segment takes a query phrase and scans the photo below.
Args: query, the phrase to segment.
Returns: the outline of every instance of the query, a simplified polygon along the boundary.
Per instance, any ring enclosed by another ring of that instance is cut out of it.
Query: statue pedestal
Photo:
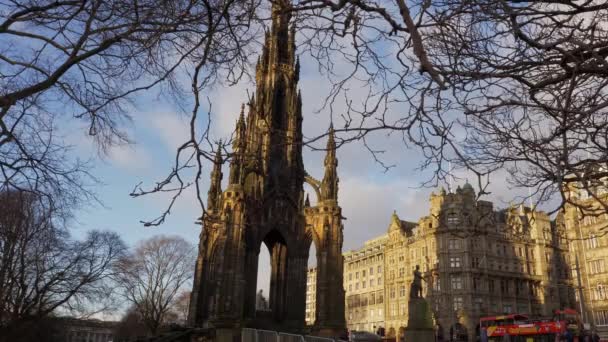
[[[423,298],[410,298],[408,305],[408,325],[405,331],[405,342],[435,342],[435,334],[433,324],[432,313],[427,301]]]

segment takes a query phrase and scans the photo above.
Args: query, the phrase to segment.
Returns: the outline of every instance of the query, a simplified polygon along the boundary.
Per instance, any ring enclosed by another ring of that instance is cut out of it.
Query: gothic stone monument
[[[410,289],[410,296],[408,306],[408,325],[405,331],[405,342],[435,342],[435,335],[433,326],[432,313],[427,301],[422,296],[422,277],[417,264],[413,273],[414,277]]]
[[[338,204],[338,185],[336,149],[332,127],[329,133],[323,180],[312,179],[305,171],[302,158],[302,98],[298,89],[299,63],[295,54],[295,27],[289,27],[291,13],[280,10],[290,5],[288,0],[279,0],[273,3],[271,31],[266,34],[264,47],[256,67],[256,91],[248,106],[248,116],[243,106],[236,127],[230,158],[230,167],[227,190],[221,189],[223,159],[219,147],[213,168],[207,202],[207,211],[201,219],[202,227],[189,315],[189,324],[194,327],[211,328],[236,331],[243,327],[256,327],[256,286],[260,248],[263,243],[268,247],[271,257],[271,277],[269,299],[270,316],[275,330],[301,332],[305,325],[305,312],[307,265],[311,243],[315,243],[317,264],[315,334],[337,336],[345,329],[342,244],[343,232],[341,209]],[[311,207],[308,197],[304,198],[304,182],[309,183],[316,193],[318,203]]]

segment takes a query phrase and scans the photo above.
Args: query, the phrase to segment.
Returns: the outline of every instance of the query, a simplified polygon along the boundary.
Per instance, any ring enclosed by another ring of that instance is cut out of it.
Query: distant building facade
[[[415,268],[418,264],[425,280],[423,294],[432,307],[438,331],[447,340],[450,336],[465,340],[474,341],[478,332],[479,317],[509,313],[527,313],[535,315],[550,315],[553,309],[575,306],[575,300],[568,255],[568,242],[564,225],[551,221],[546,213],[523,207],[494,210],[492,202],[476,200],[473,188],[467,184],[450,194],[443,190],[430,196],[430,213],[416,222],[401,221],[396,212],[392,215],[387,234],[365,243],[362,248],[344,253],[344,279],[347,327],[351,330],[375,331],[380,327],[384,327],[387,335],[402,336],[408,320],[409,289]]]
[[[307,288],[305,318],[306,325],[311,326],[315,323],[316,313],[316,304],[317,268],[313,267],[308,269],[307,280]]]
[[[349,251],[344,253],[344,279],[343,281],[345,289],[345,310],[348,330],[352,330],[377,331],[378,327],[384,327],[385,315],[384,298],[385,294],[384,285],[384,250],[387,240],[387,235],[383,235],[375,239],[367,241],[362,249]]]
[[[60,321],[64,328],[65,338],[65,342],[110,342],[114,341],[114,331],[118,323],[116,322],[94,320],[72,319],[61,319]]]
[[[568,200],[563,210],[558,216],[558,224],[565,226],[570,242],[570,256],[568,260],[572,273],[572,278],[577,289],[576,293],[577,309],[583,311],[584,321],[590,323],[597,328],[602,337],[608,337],[608,235],[608,215],[605,208],[602,204],[608,203],[608,178],[602,180],[595,186],[584,187],[579,184],[574,183],[565,189]]]

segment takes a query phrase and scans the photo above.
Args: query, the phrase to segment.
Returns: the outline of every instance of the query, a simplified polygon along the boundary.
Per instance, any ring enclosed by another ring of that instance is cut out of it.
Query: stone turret
[[[220,140],[215,156],[213,169],[211,173],[210,180],[210,187],[208,192],[207,205],[207,209],[211,212],[215,211],[220,209],[222,190],[221,187],[221,183],[223,175],[221,170],[222,162],[222,156],[221,154],[222,144]]]
[[[232,149],[233,149],[233,156],[231,162],[230,169],[230,173],[229,184],[232,185],[237,184],[241,184],[242,182],[241,176],[243,171],[244,162],[246,157],[246,149],[247,145],[246,134],[246,126],[244,114],[244,104],[242,104],[241,111],[236,126]]]
[[[338,196],[338,184],[339,180],[338,178],[337,171],[338,161],[336,155],[336,146],[335,142],[333,125],[331,125],[329,131],[329,135],[327,143],[327,154],[324,161],[325,172],[321,188],[321,194],[323,200],[337,200]]]

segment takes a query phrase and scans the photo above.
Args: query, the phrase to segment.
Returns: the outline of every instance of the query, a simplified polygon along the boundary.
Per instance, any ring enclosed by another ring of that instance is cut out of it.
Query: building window
[[[366,277],[366,270],[363,270],[362,273],[362,277]]]
[[[472,261],[471,264],[472,268],[479,268],[480,264],[480,258],[478,257],[472,257]]]
[[[369,271],[369,275],[372,276],[373,274],[373,269],[374,271],[373,267],[370,267]]]
[[[608,325],[608,310],[597,310],[599,311],[594,311],[595,324],[599,326],[604,326]]]
[[[512,305],[510,304],[504,304],[503,307],[503,311],[505,314],[509,314],[512,313]]]
[[[406,293],[406,289],[405,286],[402,285],[400,288],[400,295],[401,297],[405,297]]]
[[[377,284],[378,286],[382,285],[382,278],[378,278],[377,280]]]
[[[504,294],[508,294],[509,292],[509,281],[504,279],[502,280],[500,280],[501,293]]]
[[[600,259],[598,260],[594,260],[589,262],[589,269],[591,274],[595,274],[604,273],[605,271],[605,264],[604,259]]]
[[[400,308],[399,312],[401,316],[404,316],[405,314],[406,309],[405,308],[405,303],[400,303]]]
[[[455,213],[449,213],[447,217],[447,223],[450,224],[458,224],[459,222],[459,218],[457,214]]]
[[[450,262],[450,267],[453,268],[460,268],[461,266],[461,258],[459,257],[451,257],[449,258]]]
[[[366,281],[362,281],[362,288],[365,289],[366,287]]]
[[[405,275],[405,267],[404,269],[403,267],[399,269],[399,277],[404,277]]]
[[[370,279],[370,287],[374,287],[374,279]]]
[[[359,288],[359,283],[357,283],[359,282],[355,283],[355,289],[358,290]]]
[[[597,238],[595,234],[590,234],[586,240],[585,241],[585,245],[587,249],[597,248],[599,246]]]
[[[595,300],[605,300],[608,298],[607,293],[608,287],[602,284],[598,284],[593,290],[592,295],[592,299]]]
[[[377,272],[378,274],[382,273],[382,266],[378,266],[377,268]]]
[[[457,296],[453,298],[453,307],[454,311],[457,311],[462,309],[463,307],[463,298],[461,297]]]
[[[350,273],[348,279],[349,277],[349,281],[352,281],[352,273]]]
[[[480,297],[475,297],[474,300],[474,306],[476,311],[480,312],[482,311],[483,303],[483,299]]]
[[[494,280],[489,280],[488,283],[489,291],[490,293],[494,293],[495,289],[494,282]]]
[[[463,288],[463,284],[462,279],[460,276],[452,276],[451,279],[452,289],[457,290],[459,290]]]
[[[355,279],[358,279],[359,277],[359,272],[356,272],[355,277]]]
[[[440,278],[436,277],[435,279],[434,277],[433,287],[435,291],[441,291],[440,280]]]
[[[477,290],[479,289],[479,285],[480,279],[478,277],[474,277],[473,280],[473,290]]]
[[[395,298],[395,289],[396,288],[392,287],[390,289],[390,297],[391,299]]]
[[[461,247],[461,240],[457,239],[451,239],[449,240],[448,241],[448,249],[460,249]]]

